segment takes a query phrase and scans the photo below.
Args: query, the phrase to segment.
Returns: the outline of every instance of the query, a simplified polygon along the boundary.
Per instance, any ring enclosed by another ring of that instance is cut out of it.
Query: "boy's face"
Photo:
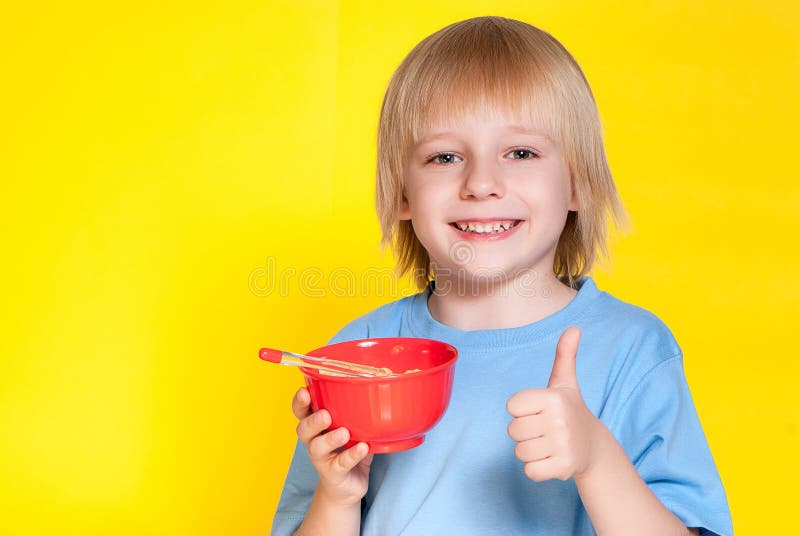
[[[411,220],[415,233],[438,268],[446,267],[453,273],[462,273],[473,278],[477,275],[510,277],[522,270],[535,270],[534,278],[552,279],[555,250],[569,210],[578,210],[576,199],[571,189],[569,169],[559,147],[544,135],[533,131],[521,117],[489,112],[483,112],[437,122],[422,134],[420,141],[410,149],[406,162],[404,201],[400,211],[400,219]]]

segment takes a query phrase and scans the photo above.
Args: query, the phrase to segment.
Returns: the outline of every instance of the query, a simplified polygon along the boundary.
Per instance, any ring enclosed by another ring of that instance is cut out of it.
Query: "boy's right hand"
[[[349,441],[349,431],[343,427],[324,433],[331,422],[330,414],[324,409],[312,413],[310,406],[310,396],[306,388],[300,388],[293,399],[292,406],[293,413],[298,419],[297,436],[306,445],[309,457],[320,477],[317,491],[333,504],[352,505],[360,502],[365,495],[368,487],[369,469],[374,455],[368,453],[367,443],[360,442],[346,450],[340,450]]]

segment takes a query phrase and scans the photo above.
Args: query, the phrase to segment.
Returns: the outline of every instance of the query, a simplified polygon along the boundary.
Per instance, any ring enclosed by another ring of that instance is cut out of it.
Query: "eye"
[[[529,149],[523,148],[513,149],[509,154],[512,159],[521,159],[519,160],[538,158],[538,155]]]
[[[426,163],[434,163],[444,165],[455,163],[456,161],[460,161],[460,157],[452,153],[439,153],[432,156],[426,160]]]

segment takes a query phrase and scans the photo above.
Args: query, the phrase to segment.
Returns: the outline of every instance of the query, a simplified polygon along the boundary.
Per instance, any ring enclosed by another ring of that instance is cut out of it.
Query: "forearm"
[[[331,503],[320,490],[319,485],[315,492],[305,518],[301,525],[295,533],[295,536],[342,536],[359,535],[361,518],[361,502],[350,505],[344,505]]]
[[[600,535],[688,535],[697,533],[688,530],[682,522],[665,507],[640,477],[625,452],[608,429],[600,423],[597,432],[596,441],[597,455],[596,462],[583,474],[574,476],[578,491],[596,532]]]

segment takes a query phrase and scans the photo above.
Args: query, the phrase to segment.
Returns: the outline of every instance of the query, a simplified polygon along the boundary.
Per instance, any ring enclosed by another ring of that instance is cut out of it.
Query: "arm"
[[[640,477],[623,449],[608,429],[585,405],[578,384],[576,373],[576,356],[580,331],[575,327],[566,329],[558,342],[554,364],[547,388],[523,390],[512,396],[507,403],[507,409],[514,418],[508,428],[509,435],[516,443],[515,454],[525,465],[524,472],[531,480],[540,481],[556,478],[563,480],[574,478],[580,496],[596,532],[601,535],[684,535],[693,533],[675,515],[666,508]]]
[[[595,529],[598,534],[629,535],[643,534],[642,527],[648,527],[647,534],[681,535],[686,534],[699,534],[699,529],[687,529],[681,521],[664,506],[640,477],[624,451],[608,429],[598,419],[593,435],[596,460],[584,473],[573,475],[580,496]]]
[[[349,431],[343,427],[325,433],[332,420],[325,409],[312,414],[310,407],[310,397],[307,389],[303,388],[296,393],[292,406],[294,414],[299,420],[297,436],[307,446],[309,457],[319,475],[319,480],[306,515],[295,536],[317,536],[358,535],[360,531],[361,513],[361,500],[367,491],[369,470],[373,456],[368,454],[368,446],[364,443],[359,443],[345,450],[340,449],[349,441]]]
[[[361,508],[360,500],[357,504],[338,504],[325,496],[318,486],[315,492],[305,519],[294,535],[296,536],[360,535]]]

